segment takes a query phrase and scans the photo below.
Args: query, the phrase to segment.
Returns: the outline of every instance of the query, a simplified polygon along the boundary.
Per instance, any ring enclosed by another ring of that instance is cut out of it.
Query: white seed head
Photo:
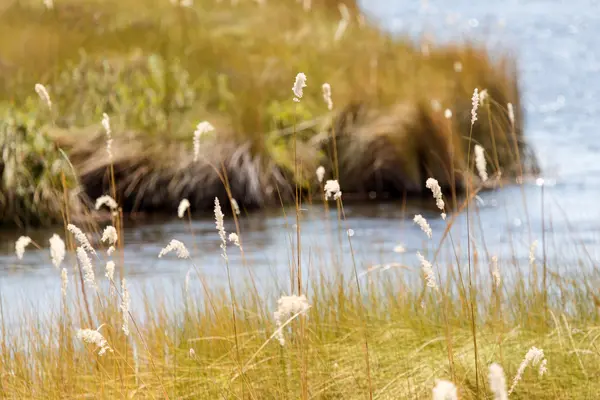
[[[49,239],[50,247],[50,252],[52,263],[58,269],[64,260],[66,253],[66,249],[64,241],[57,234],[53,234],[53,236]]]
[[[85,329],[79,329],[76,336],[79,339],[86,343],[96,345],[97,348],[99,348],[98,355],[101,356],[105,354],[107,350],[108,351],[113,352],[105,338],[97,330]]]
[[[310,306],[305,295],[299,296],[295,295],[289,296],[281,296],[278,300],[278,307],[276,312],[274,312],[274,316],[277,328],[278,330],[285,323],[287,319],[297,314],[305,313],[310,307]],[[282,346],[285,346],[285,339],[283,335],[283,331],[279,330],[276,336]]]
[[[393,252],[400,254],[404,253],[406,252],[406,248],[402,244],[398,244],[400,245],[395,246],[393,250]]]
[[[230,233],[228,238],[230,242],[232,242],[235,246],[240,247],[239,236],[235,233]]]
[[[324,167],[323,166],[319,166],[316,171],[316,173],[317,179],[319,183],[322,183],[326,172]]]
[[[436,205],[440,210],[444,210],[445,205],[443,200],[442,197],[442,193],[441,188],[437,180],[432,178],[428,178],[426,182],[426,187],[432,191],[433,196],[436,201]]]
[[[113,245],[117,243],[118,237],[118,235],[115,227],[110,225],[104,229],[101,241],[110,244],[108,245]]]
[[[535,255],[536,249],[538,245],[538,241],[536,240],[534,240],[530,247],[529,258],[529,262],[532,267],[534,265],[536,260]]]
[[[52,109],[52,104],[49,93],[48,92],[45,86],[39,83],[35,84],[35,90],[41,100],[45,102],[49,109]]]
[[[547,359],[543,359],[541,363],[540,362],[539,372],[539,376],[541,377],[547,373]]]
[[[110,256],[111,256],[116,250],[115,246],[110,246],[107,250],[107,255]]]
[[[546,363],[543,362],[545,358],[543,350],[534,346],[529,349],[520,365],[516,374],[513,380],[510,390],[508,392],[509,396],[514,390],[516,386],[521,379],[524,372],[528,365],[537,366],[538,364],[543,365],[544,373],[546,368]],[[540,375],[542,374],[540,370]]]
[[[200,138],[204,135],[215,130],[214,126],[207,121],[203,121],[198,124],[195,131],[193,136],[194,154],[194,162],[197,162],[199,157],[200,151]]]
[[[333,104],[331,96],[331,88],[330,84],[326,83],[322,84],[323,97],[329,111],[330,109],[330,112],[333,108]]]
[[[68,275],[67,270],[66,268],[62,268],[61,275],[61,291],[63,298],[66,298],[68,286]]]
[[[295,96],[293,101],[299,102],[302,97],[303,97],[303,88],[307,86],[306,83],[307,78],[305,74],[301,72],[297,74],[292,90]]]
[[[221,208],[219,200],[215,196],[214,207],[215,223],[217,231],[221,240],[222,257],[227,261],[226,244],[226,232],[224,226],[224,215]]]
[[[433,271],[432,264],[423,256],[417,251],[416,255],[420,262],[427,284],[427,286],[437,290],[437,285],[435,275]]]
[[[479,97],[478,90],[479,89],[475,88],[473,93],[472,100],[471,120],[471,124],[472,126],[476,120],[477,122],[477,111],[479,104]]]
[[[186,212],[190,207],[190,202],[186,199],[185,198],[181,200],[178,206],[177,214],[179,219],[183,218]]]
[[[26,236],[22,236],[18,238],[18,239],[15,243],[15,251],[16,255],[19,260],[23,260],[22,259],[24,255],[25,249],[32,241],[30,237]]]
[[[481,179],[484,182],[488,180],[487,168],[487,164],[485,156],[485,150],[479,145],[475,145],[474,151],[475,155],[475,160],[476,168]]]
[[[332,199],[336,200],[341,198],[342,194],[340,186],[338,181],[336,180],[328,180],[325,184],[324,188],[325,196],[326,199]]]
[[[458,400],[457,390],[456,386],[452,382],[443,380],[438,380],[435,387],[433,388],[432,395],[433,400]]]
[[[238,202],[237,203],[236,199],[232,198],[231,201],[232,206],[235,214],[238,215],[240,215],[240,208]]]
[[[43,3],[45,7],[49,10],[52,10],[54,8],[54,4],[53,0],[43,0]]]
[[[113,157],[112,148],[112,141],[113,143],[112,134],[109,115],[103,112],[102,125],[106,133],[107,138],[106,143],[106,150],[110,160],[112,161]]]
[[[427,221],[421,214],[418,214],[413,218],[413,222],[416,223],[427,236],[430,240],[432,237],[432,231]]]
[[[194,349],[192,348],[190,348],[189,351],[189,357],[191,358],[195,358],[195,356],[196,354]]]
[[[451,110],[450,109],[446,109],[444,113],[445,118],[447,119],[451,119],[453,114]]]
[[[72,233],[83,248],[84,249],[92,254],[96,254],[87,237],[78,227],[70,223],[67,227],[68,231]]]
[[[456,61],[455,63],[454,61],[453,67],[454,71],[458,73],[462,72],[463,68],[463,66],[461,62],[460,61]]]
[[[189,252],[183,243],[173,238],[166,247],[161,250],[158,257],[160,258],[174,250],[178,258],[186,259],[190,257]]]
[[[124,277],[122,280],[122,296],[120,308],[121,308],[123,321],[122,329],[125,335],[128,336],[130,332],[129,329],[129,321],[130,301],[131,301],[129,292],[127,288],[126,280]]]
[[[488,377],[490,389],[494,396],[493,400],[508,400],[508,396],[506,384],[506,380],[503,368],[497,363],[494,363],[489,366],[489,372]]]
[[[111,196],[107,195],[104,195],[96,199],[95,205],[95,209],[99,211],[102,206],[104,206],[108,207],[112,212],[118,208],[118,204],[117,203]]]
[[[105,272],[105,276],[112,282],[114,279],[115,265],[114,261],[111,260],[106,263]]]
[[[515,120],[514,110],[513,105],[512,103],[507,103],[507,107],[509,120],[512,126],[514,126]]]
[[[479,103],[482,104],[484,103],[488,96],[488,92],[486,88],[479,93]]]
[[[76,252],[80,265],[84,273],[84,282],[93,288],[97,288],[93,266],[90,258],[87,253],[83,247],[77,247]]]

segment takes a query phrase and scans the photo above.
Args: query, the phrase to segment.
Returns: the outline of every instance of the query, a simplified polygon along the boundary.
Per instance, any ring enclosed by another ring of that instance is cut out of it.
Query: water
[[[565,265],[574,265],[581,252],[575,247],[583,243],[595,260],[600,250],[600,208],[595,204],[600,193],[600,165],[597,161],[600,148],[595,130],[600,124],[600,49],[595,42],[600,33],[600,2],[592,0],[514,0],[498,2],[473,2],[464,0],[417,2],[395,2],[388,0],[364,0],[363,5],[368,14],[392,31],[418,36],[426,32],[444,40],[474,39],[488,43],[490,48],[514,51],[520,63],[527,122],[527,137],[538,155],[545,181],[545,210],[549,257]],[[347,220],[339,233],[335,233],[336,213],[325,215],[322,207],[308,207],[303,213],[303,243],[306,271],[314,274],[317,268],[326,269],[332,262],[327,250],[329,243],[342,243],[345,254],[336,254],[346,270],[352,267],[346,229],[355,231],[352,238],[358,270],[365,270],[372,265],[395,262],[416,266],[415,250],[425,251],[438,243],[445,224],[433,210],[423,211],[422,205],[410,205],[404,213],[399,203],[346,205]],[[157,258],[158,253],[173,237],[186,242],[195,255],[196,264],[214,285],[221,285],[226,280],[224,261],[220,255],[219,240],[211,219],[193,221],[196,250],[186,224],[179,220],[157,220],[129,225],[125,233],[127,274],[136,298],[144,287],[156,296],[177,296],[191,265],[171,257]],[[260,291],[286,292],[294,230],[293,211],[272,210],[243,217],[241,221],[246,258],[244,264],[236,248],[229,246],[229,260],[235,281],[246,282],[248,267],[257,275]],[[478,201],[481,221],[474,228],[477,236],[481,236],[480,225],[484,228],[487,252],[504,257],[514,254],[526,265],[531,241],[542,238],[541,188],[533,182],[525,185],[526,211],[522,203],[522,190],[516,186],[482,194]],[[37,308],[55,307],[60,297],[60,275],[49,262],[47,253],[29,249],[23,261],[17,261],[13,252],[17,232],[0,233],[0,295],[10,307],[20,303]],[[429,218],[434,232],[433,241],[428,245],[423,234],[410,221],[415,212],[422,212]],[[466,234],[464,216],[460,216],[454,233],[463,257]],[[33,232],[33,238],[46,247],[51,232]],[[392,251],[401,242],[407,250],[403,256]],[[98,263],[97,275],[102,276],[103,261]],[[537,258],[542,254],[538,246]]]

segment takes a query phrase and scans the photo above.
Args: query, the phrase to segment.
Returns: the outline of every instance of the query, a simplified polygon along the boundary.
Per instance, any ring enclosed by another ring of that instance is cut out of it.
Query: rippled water
[[[391,31],[418,36],[427,32],[442,40],[474,39],[488,43],[490,48],[514,51],[520,63],[527,122],[527,136],[539,157],[545,180],[545,220],[548,231],[548,255],[566,265],[577,262],[577,244],[583,242],[594,259],[600,248],[600,209],[596,204],[600,189],[599,141],[596,130],[600,123],[600,48],[595,43],[600,34],[600,2],[592,0],[515,0],[495,2],[450,1],[400,2],[385,0],[363,0],[364,9]],[[352,266],[345,230],[351,228],[354,232],[352,239],[358,268],[363,271],[371,265],[396,261],[415,266],[414,251],[423,249],[424,235],[411,223],[412,214],[424,211],[418,205],[410,205],[403,211],[400,203],[346,205],[346,220],[341,232],[336,233],[337,222],[335,212],[326,215],[321,206],[307,207],[303,214],[303,243],[306,273],[333,263],[327,249],[331,243],[342,243],[344,251],[336,255],[345,269]],[[190,265],[172,258],[157,259],[158,252],[172,238],[178,238],[193,248],[197,264],[212,284],[219,285],[224,281],[224,262],[220,255],[219,242],[212,219],[193,221],[194,241],[186,224],[178,220],[158,220],[129,225],[125,233],[127,273],[134,288],[150,287],[154,296],[178,293]],[[523,192],[516,186],[482,194],[479,201],[480,219],[475,225],[476,236],[485,238],[485,247],[479,242],[480,250],[506,257],[513,254],[524,261],[528,257],[530,240],[540,239],[542,234],[541,188],[533,183],[525,185],[526,213],[523,204]],[[229,248],[229,258],[236,280],[247,280],[246,268],[251,268],[260,280],[260,287],[285,291],[294,233],[293,210],[274,210],[243,216],[241,223],[246,257],[243,263],[237,249]],[[55,305],[59,297],[59,274],[49,263],[47,252],[28,251],[24,260],[17,262],[13,252],[17,232],[0,233],[0,295],[11,305],[21,301],[33,306]],[[432,210],[423,213],[430,219],[434,232],[433,244],[438,242],[445,224]],[[466,240],[464,216],[460,216],[454,234],[460,244]],[[31,236],[45,246],[51,232],[33,232]],[[395,254],[392,250],[400,242],[408,251],[403,255]]]

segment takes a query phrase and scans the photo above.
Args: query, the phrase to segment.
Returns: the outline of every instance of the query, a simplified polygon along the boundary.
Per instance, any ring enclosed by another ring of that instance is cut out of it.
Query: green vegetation
[[[446,187],[464,187],[463,174],[449,175],[450,170],[470,171],[465,164],[469,142],[462,134],[470,129],[470,98],[474,88],[488,89],[488,106],[483,108],[471,139],[497,156],[489,162],[492,173],[502,169],[504,176],[513,175],[522,165],[536,169],[524,143],[517,80],[513,61],[470,44],[441,45],[392,37],[361,16],[350,0],[346,30],[340,30],[341,14],[336,2],[315,2],[310,12],[293,0],[269,2],[240,1],[237,5],[209,0],[197,1],[192,8],[174,7],[171,3],[140,0],[56,1],[55,10],[46,10],[39,1],[22,0],[5,6],[0,15],[0,109],[21,117],[3,128],[1,169],[7,174],[21,176],[11,169],[10,159],[15,158],[13,138],[17,129],[26,129],[27,141],[43,136],[49,150],[64,149],[74,168],[63,171],[67,181],[80,183],[69,186],[74,201],[87,202],[107,192],[109,162],[103,147],[105,139],[100,123],[103,112],[111,117],[114,138],[116,194],[125,211],[171,211],[184,196],[198,209],[210,209],[213,197],[223,194],[221,182],[210,165],[225,166],[234,195],[246,207],[261,207],[291,200],[295,184],[308,191],[316,167],[321,164],[333,171],[336,146],[340,177],[347,193],[363,199],[370,192],[392,197],[422,192],[422,181],[432,174]],[[42,173],[32,185],[53,188],[54,205],[46,208],[26,200],[14,184],[0,187],[0,213],[3,223],[23,225],[64,220],[60,210],[64,189],[56,179],[43,182],[56,174]],[[203,138],[201,162],[192,163],[192,133],[197,122],[208,120],[217,128],[214,136]],[[296,73],[305,72],[309,82],[301,103],[293,103],[291,88]],[[50,113],[32,89],[38,81],[48,88],[53,104]],[[321,84],[331,83],[334,107],[330,113],[322,100]],[[506,103],[515,105],[514,136],[507,117]],[[298,169],[294,166],[293,137],[297,138]],[[451,122],[443,117],[445,107],[454,111]]]

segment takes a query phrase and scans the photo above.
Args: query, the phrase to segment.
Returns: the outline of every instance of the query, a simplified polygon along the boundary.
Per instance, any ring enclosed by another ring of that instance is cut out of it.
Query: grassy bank
[[[214,197],[224,195],[221,182],[211,165],[224,166],[235,198],[246,208],[263,207],[291,200],[296,184],[307,194],[317,189],[311,179],[318,164],[330,171],[338,171],[348,197],[366,198],[374,193],[380,198],[423,193],[422,181],[433,175],[447,188],[463,189],[465,174],[446,171],[472,171],[465,163],[470,143],[479,143],[496,157],[489,160],[491,174],[501,170],[505,177],[536,169],[524,140],[517,78],[513,59],[470,44],[444,45],[390,36],[362,15],[351,0],[344,9],[335,2],[315,2],[308,11],[297,1],[237,2],[196,1],[193,7],[174,7],[167,1],[56,1],[54,10],[47,10],[37,1],[20,0],[3,6],[0,28],[0,110],[13,116],[13,122],[0,125],[2,185],[0,189],[0,217],[3,223],[22,225],[61,222],[65,195],[82,216],[87,202],[107,193],[109,186],[109,164],[104,147],[105,137],[100,122],[104,112],[112,118],[116,196],[125,211],[170,211],[186,196],[197,210],[209,210]],[[470,141],[463,134],[470,129],[470,99],[473,88],[487,89],[488,97]],[[217,130],[202,141],[200,162],[193,162],[191,137],[198,121],[209,120]],[[292,102],[290,87],[297,72],[307,73],[308,85],[301,103]],[[38,81],[48,88],[53,103],[50,111],[32,90]],[[329,112],[323,100],[320,86],[325,82],[332,84],[333,108]],[[508,120],[507,103],[515,105],[514,125]],[[297,155],[292,150],[292,137],[297,137]],[[454,115],[448,120],[443,116],[447,107]]]

